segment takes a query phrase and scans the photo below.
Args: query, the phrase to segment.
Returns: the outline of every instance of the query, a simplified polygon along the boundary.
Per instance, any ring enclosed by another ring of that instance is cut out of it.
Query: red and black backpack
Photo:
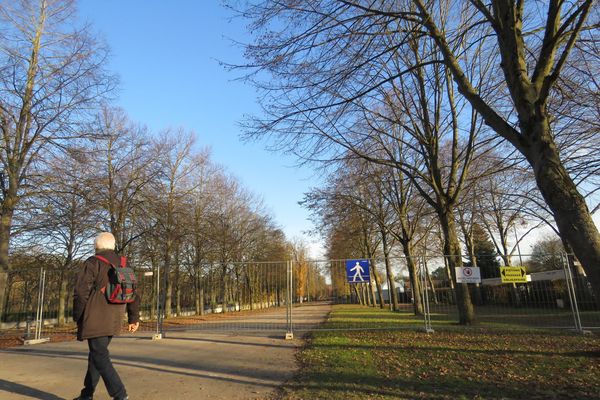
[[[120,259],[120,265],[117,267],[104,257],[99,255],[95,255],[95,258],[111,266],[108,273],[108,284],[99,290],[104,293],[109,303],[118,304],[131,303],[135,301],[137,282],[133,269],[127,266],[127,259],[123,255]]]

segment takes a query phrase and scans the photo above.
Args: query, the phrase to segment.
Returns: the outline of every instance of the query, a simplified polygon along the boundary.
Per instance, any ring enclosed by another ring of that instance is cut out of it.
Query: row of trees
[[[118,79],[105,69],[108,48],[92,34],[92,27],[78,23],[74,0],[0,0],[0,318],[5,312],[10,289],[16,282],[15,269],[43,265],[54,269],[49,277],[58,288],[59,320],[64,320],[69,292],[69,281],[81,258],[89,254],[91,238],[101,229],[115,234],[118,251],[126,255],[134,266],[154,273],[155,280],[160,266],[165,282],[163,302],[167,316],[182,311],[182,297],[192,297],[196,312],[203,313],[205,301],[225,305],[232,302],[272,302],[262,298],[268,289],[270,297],[276,297],[285,290],[285,271],[260,272],[260,267],[236,264],[241,261],[289,260],[292,255],[292,247],[257,197],[244,188],[240,182],[211,160],[209,151],[196,146],[193,133],[180,128],[151,133],[142,125],[132,122],[122,110],[109,104]],[[156,285],[153,281],[147,303],[156,304]],[[265,286],[282,281],[284,287]],[[27,277],[21,284],[35,286]]]
[[[431,226],[439,227],[450,276],[462,265],[463,245],[473,258],[472,230],[476,223],[496,232],[492,236],[505,264],[510,263],[507,235],[523,214],[534,214],[555,226],[565,245],[576,254],[600,300],[600,237],[585,199],[598,190],[598,127],[599,103],[597,75],[599,63],[597,28],[598,9],[593,1],[478,1],[453,2],[432,0],[370,1],[324,0],[310,1],[247,1],[240,15],[249,18],[256,40],[246,46],[248,77],[263,93],[264,115],[247,121],[248,137],[269,136],[283,150],[297,154],[304,162],[324,162],[334,173],[324,189],[309,195],[308,205],[317,209],[328,229],[331,255],[347,245],[338,241],[349,225],[357,228],[363,243],[353,248],[365,256],[380,250],[387,259],[395,240],[408,261],[420,242],[427,242]],[[456,291],[460,322],[469,325],[475,318],[467,284],[457,284]],[[408,266],[412,287],[417,288],[414,266]],[[387,279],[392,289],[394,280],[386,264]]]

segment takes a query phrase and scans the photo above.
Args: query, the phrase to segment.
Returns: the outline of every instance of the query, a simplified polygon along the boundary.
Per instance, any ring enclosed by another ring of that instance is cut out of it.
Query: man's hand
[[[139,326],[139,322],[138,322],[134,324],[129,324],[128,327],[128,331],[132,333],[134,333],[138,330]]]

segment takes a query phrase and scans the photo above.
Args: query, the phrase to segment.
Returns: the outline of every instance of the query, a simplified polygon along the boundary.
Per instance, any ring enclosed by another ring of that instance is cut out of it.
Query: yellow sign
[[[527,276],[525,267],[520,266],[518,267],[500,267],[501,277],[502,283],[527,283]]]

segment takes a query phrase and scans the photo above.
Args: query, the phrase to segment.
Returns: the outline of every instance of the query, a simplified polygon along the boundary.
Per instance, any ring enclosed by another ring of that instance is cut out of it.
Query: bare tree
[[[308,252],[306,244],[299,239],[297,239],[292,241],[291,248],[292,259],[294,263],[294,280],[296,301],[300,303],[304,302],[305,295],[307,294],[307,283],[309,271]]]
[[[239,288],[240,265],[236,263],[256,254],[260,236],[268,219],[262,211],[262,203],[240,185],[238,181],[232,177],[221,175],[213,189],[218,198],[209,212],[208,217],[214,251],[214,256],[220,267],[219,275],[221,291],[220,295],[223,306],[223,312],[227,312],[227,304],[236,300],[232,297],[239,295]],[[278,299],[282,294],[282,288],[278,286],[275,290]]]
[[[103,229],[108,230],[115,236],[117,251],[128,253],[128,245],[146,232],[135,224],[137,218],[145,213],[144,206],[148,192],[146,188],[157,179],[160,171],[158,160],[161,148],[152,145],[145,127],[132,123],[122,109],[104,107],[97,115],[90,128],[98,137],[89,150],[90,156],[87,168],[91,169],[94,176],[92,183],[94,201],[101,207],[98,216]]]
[[[589,14],[596,16],[593,0],[569,2],[557,0],[547,1],[543,12],[539,2],[493,0],[486,3],[479,0],[460,2],[409,0],[390,2],[369,2],[346,0],[322,0],[318,1],[255,1],[243,10],[243,15],[252,20],[251,30],[257,33],[257,40],[245,48],[252,72],[247,77],[266,93],[263,102],[266,118],[250,121],[250,134],[272,133],[277,140],[276,147],[294,152],[308,160],[332,159],[336,154],[329,139],[338,134],[338,144],[345,144],[347,122],[356,111],[357,100],[364,102],[413,70],[415,63],[395,63],[399,55],[411,52],[411,42],[426,35],[432,39],[437,49],[435,56],[418,60],[417,64],[443,63],[454,81],[455,87],[494,132],[522,154],[534,173],[538,187],[553,213],[560,231],[572,246],[585,268],[600,299],[600,236],[582,196],[562,162],[555,138],[549,104],[556,91],[561,76],[570,76],[577,68],[570,56],[574,48],[584,41],[597,42],[595,21],[588,23]],[[587,61],[597,62],[592,56]]]
[[[46,152],[66,146],[70,141],[84,136],[81,124],[89,110],[110,90],[113,79],[105,73],[106,51],[89,33],[89,26],[76,27],[73,0],[18,0],[0,2],[0,23],[2,27],[0,34],[0,129],[2,134],[0,145],[0,161],[2,165],[0,180],[0,311],[4,301],[6,272],[9,268],[9,247],[14,213],[20,201],[27,193],[23,185],[28,180],[33,164],[42,161]]]
[[[186,211],[188,207],[187,201],[193,194],[200,183],[195,178],[197,170],[206,160],[206,156],[202,154],[194,154],[192,148],[195,140],[193,134],[180,129],[174,134],[167,129],[157,140],[156,146],[161,149],[157,152],[162,155],[159,160],[161,176],[149,190],[153,193],[154,199],[150,202],[154,210],[156,229],[160,234],[163,262],[163,274],[165,281],[164,313],[169,318],[172,314],[172,303],[173,287],[176,291],[176,302],[180,297],[179,275],[180,267],[178,262],[172,263],[175,255],[178,259],[182,238],[190,232],[186,229],[185,218],[189,215]],[[174,273],[171,277],[173,263],[174,264]],[[180,309],[177,303],[176,308]]]
[[[53,272],[50,279],[54,280],[58,288],[58,325],[62,326],[66,323],[65,313],[69,293],[68,286],[73,275],[73,270],[78,260],[85,254],[82,250],[84,245],[88,244],[95,232],[93,218],[95,214],[95,207],[89,195],[89,178],[86,174],[86,158],[79,152],[75,151],[49,160],[45,178],[39,186],[36,194],[31,200],[36,203],[36,212],[32,215],[34,224],[21,240],[32,245],[44,247],[49,255],[54,258]]]
[[[188,244],[189,248],[188,255],[191,267],[189,272],[194,283],[196,313],[200,315],[204,314],[204,278],[206,274],[203,267],[205,263],[209,261],[212,246],[210,238],[211,233],[209,229],[209,224],[206,220],[211,204],[219,200],[212,191],[213,184],[212,180],[212,176],[218,173],[218,169],[207,162],[200,164],[195,174],[194,182],[195,181],[194,189],[190,194],[190,201],[189,208],[192,212],[188,223],[189,237]]]
[[[531,201],[531,192],[536,190],[531,184],[531,180],[527,173],[514,168],[498,171],[479,180],[476,189],[478,194],[474,194],[474,204],[478,210],[473,216],[474,222],[482,224],[485,228],[495,246],[498,253],[506,266],[513,265],[511,258],[517,250],[519,244],[527,235],[540,226],[539,222],[531,219],[525,233],[521,231],[520,225],[525,225]],[[521,232],[517,236],[517,227]],[[515,236],[515,241],[510,239]]]

